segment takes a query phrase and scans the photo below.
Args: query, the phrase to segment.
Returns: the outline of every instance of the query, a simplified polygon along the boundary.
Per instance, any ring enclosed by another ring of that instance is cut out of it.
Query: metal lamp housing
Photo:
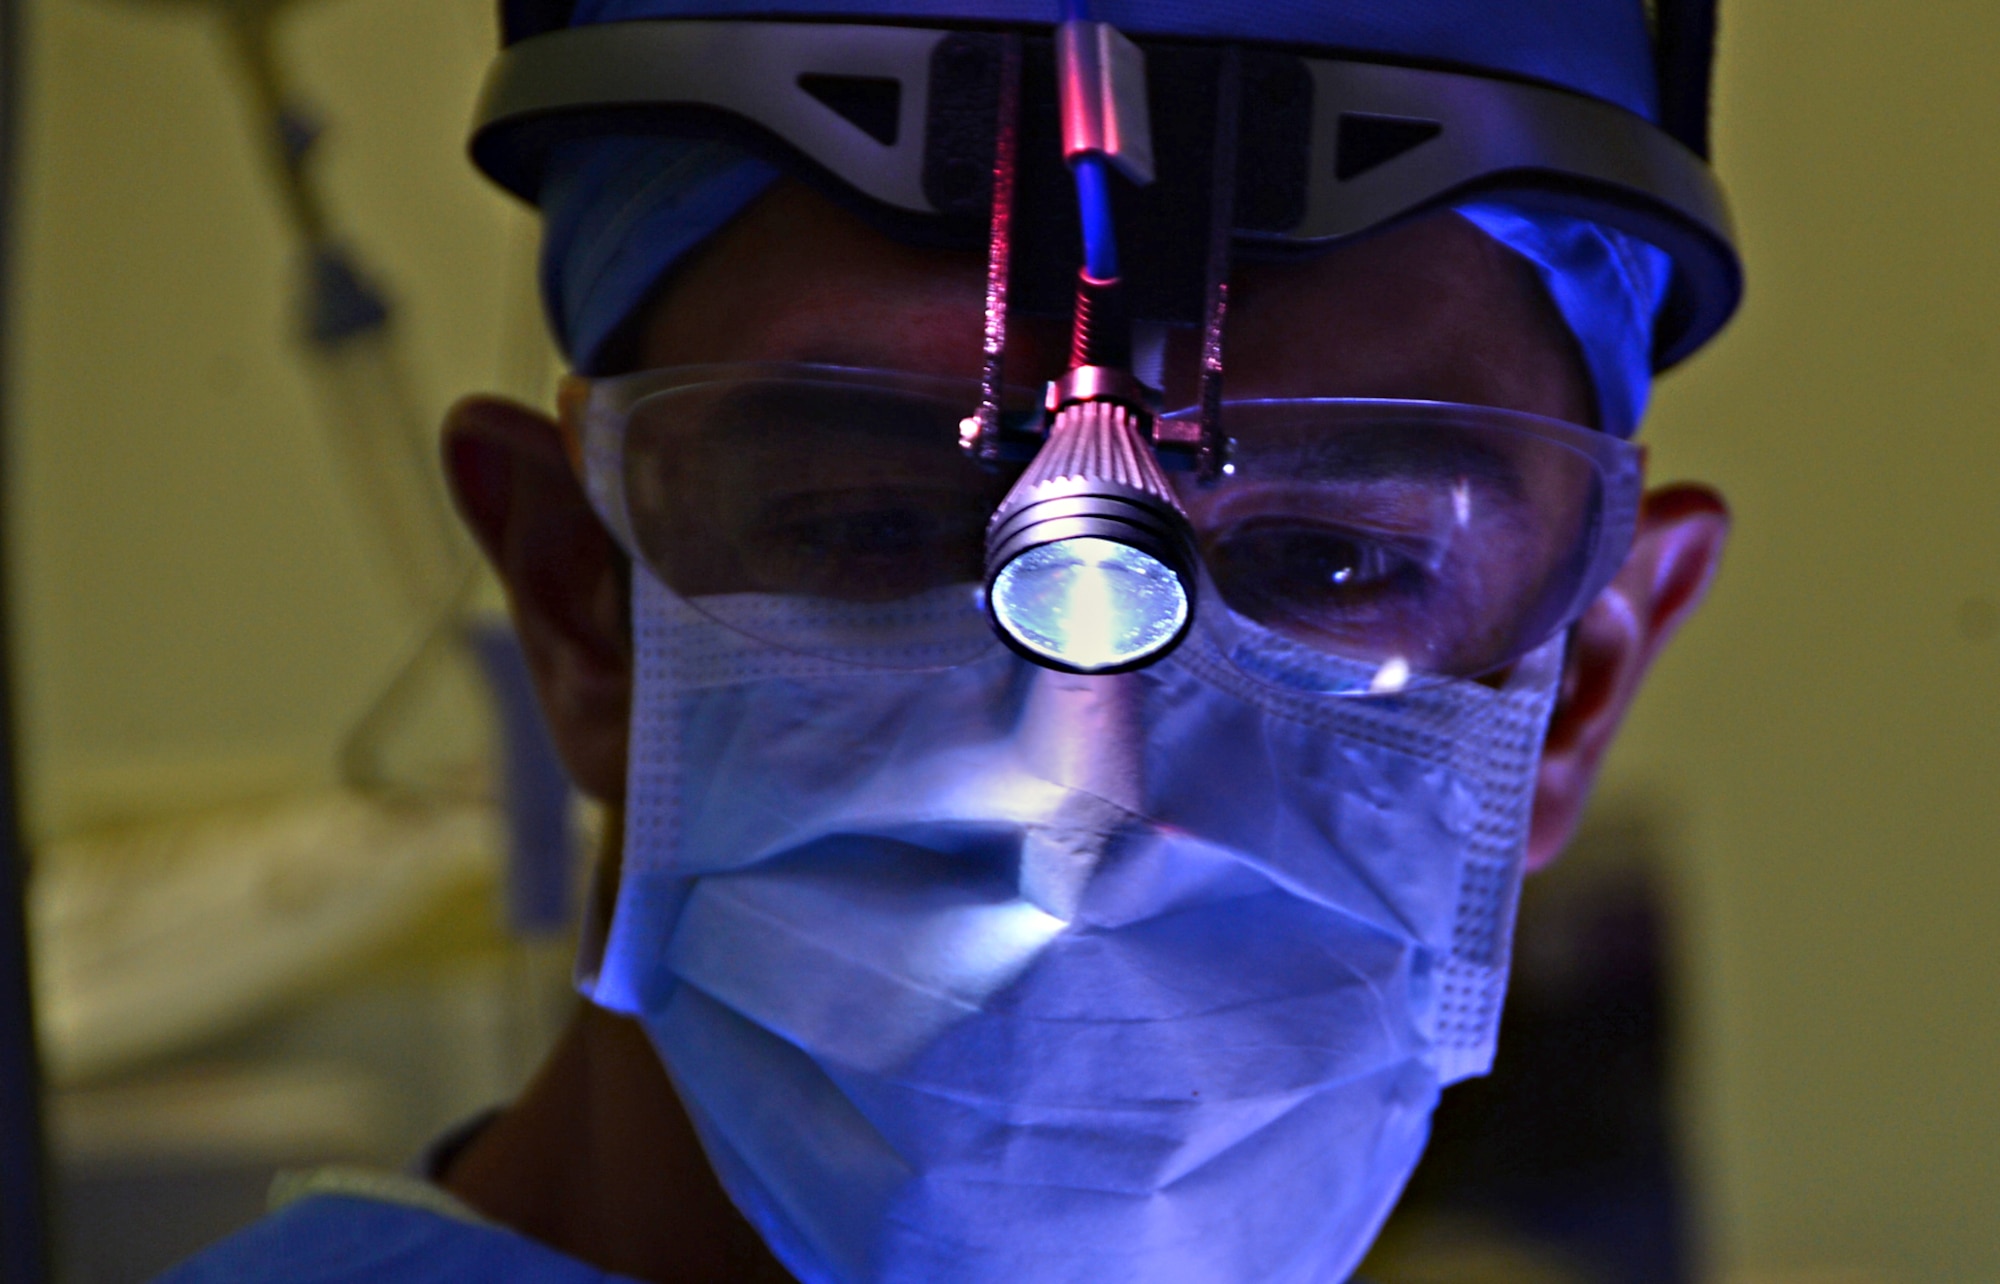
[[[1076,673],[1115,673],[1139,668],[1156,661],[1180,643],[1194,619],[1195,553],[1191,528],[1144,434],[1145,414],[1115,400],[1090,400],[1067,403],[1057,411],[1045,445],[996,510],[987,532],[987,612],[996,632],[1012,649],[1043,666]],[[1026,636],[1032,623],[1012,615],[1004,590],[1009,567],[1041,550],[1107,548],[1129,550],[1127,570],[1155,565],[1151,593],[1133,607],[1153,612],[1144,643],[1128,653],[1087,645],[1071,650]],[[1171,585],[1160,583],[1160,572],[1171,577]]]

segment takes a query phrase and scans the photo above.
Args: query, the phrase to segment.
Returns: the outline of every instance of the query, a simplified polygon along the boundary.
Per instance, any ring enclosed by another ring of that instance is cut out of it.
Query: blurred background
[[[62,1274],[72,1284],[132,1282],[255,1214],[274,1171],[329,1161],[404,1165],[427,1137],[515,1092],[564,1012],[568,916],[593,821],[550,786],[492,595],[438,510],[429,433],[452,396],[483,388],[547,404],[558,369],[538,326],[530,217],[478,181],[461,153],[474,90],[495,43],[492,0],[41,0],[23,7],[25,68],[6,415],[12,647]],[[1880,1284],[2000,1281],[2000,929],[2000,435],[1991,391],[2000,372],[2000,8],[1974,0],[1788,8],[1725,2],[1715,144],[1752,274],[1748,306],[1719,343],[1662,383],[1647,432],[1655,477],[1710,480],[1733,500],[1737,536],[1712,602],[1666,658],[1619,746],[1578,849],[1527,894],[1502,1063],[1493,1079],[1449,1093],[1436,1145],[1371,1268],[1384,1284]]]
[[[136,1281],[258,1213],[274,1171],[333,1161],[402,1166],[428,1137],[516,1092],[566,1010],[570,907],[589,825],[549,770],[498,603],[448,513],[436,474],[435,425],[452,396],[490,388],[545,402],[556,372],[534,301],[531,219],[475,181],[460,154],[472,93],[495,43],[492,5],[471,0],[44,0],[22,6],[25,60],[9,423],[12,602],[25,821],[35,864],[30,903],[54,1165],[58,1262],[71,1284]]]

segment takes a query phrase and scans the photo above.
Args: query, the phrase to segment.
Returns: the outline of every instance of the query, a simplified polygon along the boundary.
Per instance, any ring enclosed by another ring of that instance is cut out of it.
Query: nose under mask
[[[725,1187],[789,1269],[808,1283],[1339,1281],[1353,1269],[1417,1161],[1440,1086],[1491,1064],[1537,757],[1559,670],[1560,641],[1532,654],[1499,689],[1462,683],[1361,701],[1255,680],[1198,631],[1166,662],[1115,678],[1054,674],[999,650],[975,663],[930,672],[867,670],[769,647],[719,625],[634,569],[637,674],[622,885],[601,956],[580,977],[589,998],[640,1020],[662,1057]],[[775,600],[761,606],[810,629],[810,604]]]

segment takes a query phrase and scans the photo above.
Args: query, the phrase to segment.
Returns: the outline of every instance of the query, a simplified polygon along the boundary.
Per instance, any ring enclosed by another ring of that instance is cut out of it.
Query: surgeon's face
[[[1241,263],[1233,275],[1226,349],[1227,384],[1231,397],[1359,397],[1432,400],[1494,406],[1587,425],[1595,421],[1594,397],[1575,342],[1527,264],[1454,215],[1439,213],[1313,259]],[[634,369],[730,362],[808,362],[971,378],[980,368],[984,263],[977,255],[903,247],[802,186],[781,183],[678,270],[635,329],[626,364]],[[615,804],[622,796],[631,682],[622,561],[586,503],[551,423],[519,407],[477,398],[457,406],[447,427],[447,458],[460,506],[507,583],[556,737],[573,774],[585,791]],[[1704,590],[1726,535],[1726,511],[1712,491],[1682,486],[1650,496],[1627,568],[1572,633],[1569,670],[1545,755],[1530,860],[1546,860],[1568,836],[1603,751],[1650,660]],[[689,513],[723,490],[780,500],[800,483],[798,463],[748,449],[728,460],[687,460],[668,471],[689,481]],[[1068,345],[1064,324],[1017,318],[1006,354],[1008,380],[1026,385],[1061,374]],[[1197,337],[1175,331],[1164,363],[1169,405],[1192,400]],[[840,467],[886,474],[902,465],[887,458],[845,461]],[[700,592],[756,586],[747,582],[703,585]],[[868,477],[842,475],[844,486],[866,485]],[[726,472],[733,484],[701,490]]]

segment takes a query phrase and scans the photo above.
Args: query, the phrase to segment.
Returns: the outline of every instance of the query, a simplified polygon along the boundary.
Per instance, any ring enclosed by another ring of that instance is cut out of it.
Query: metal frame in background
[[[0,1284],[42,1284],[49,1276],[49,1201],[40,1102],[41,1079],[33,1015],[26,905],[28,863],[19,822],[10,656],[6,624],[8,599],[4,538],[7,493],[6,438],[0,434]],[[15,177],[14,155],[20,99],[20,5],[0,0],[0,354],[6,349]],[[6,403],[4,368],[0,366],[0,406]]]

